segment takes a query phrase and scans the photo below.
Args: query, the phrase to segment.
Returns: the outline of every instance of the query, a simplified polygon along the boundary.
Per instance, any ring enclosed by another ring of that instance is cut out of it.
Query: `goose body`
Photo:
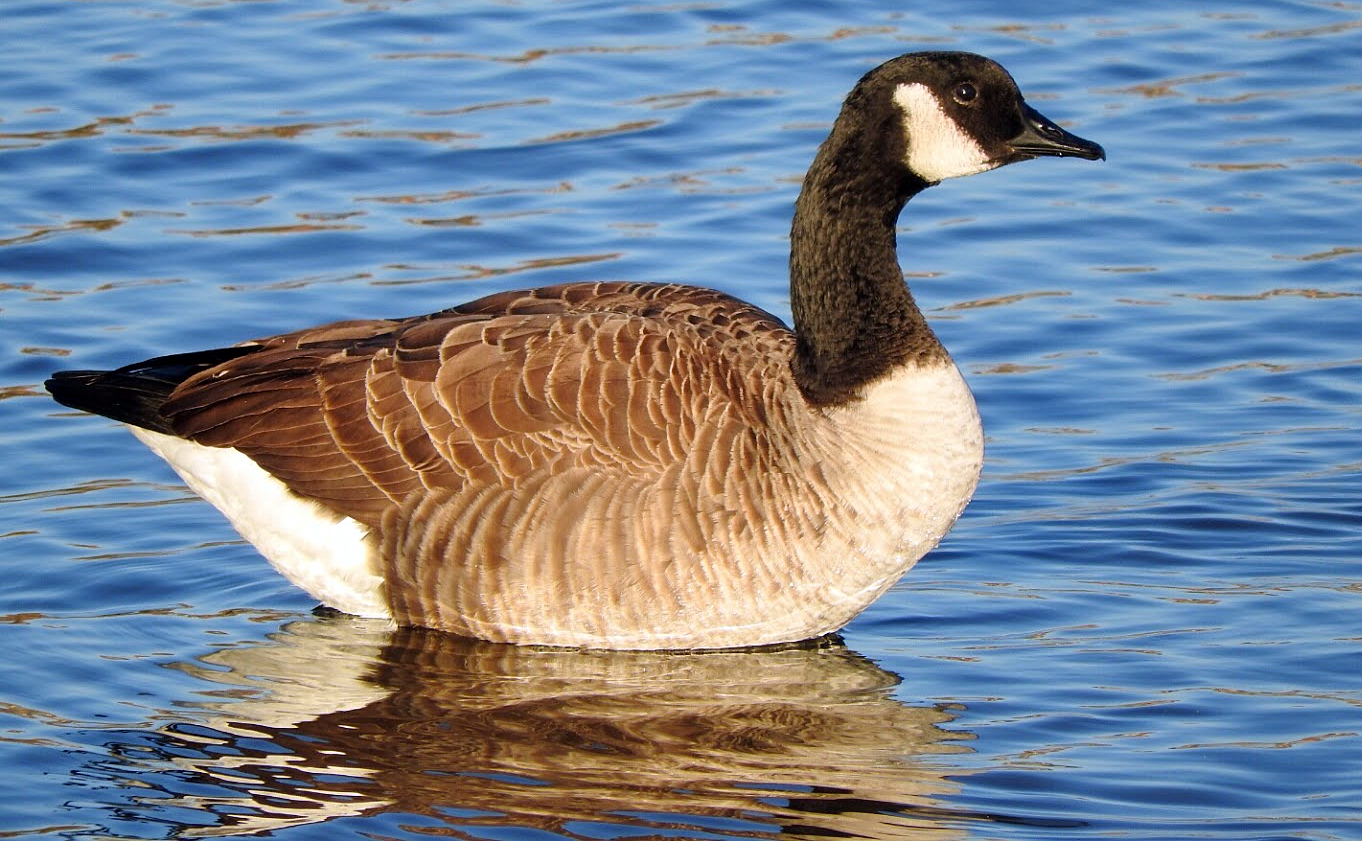
[[[801,640],[836,630],[865,608],[945,535],[973,494],[982,461],[982,431],[970,390],[909,294],[895,255],[895,222],[907,198],[935,182],[1042,155],[1102,158],[1102,148],[1065,132],[1027,106],[1006,71],[986,58],[963,53],[918,53],[891,60],[859,80],[805,179],[791,233],[791,299],[795,327],[728,295],[699,287],[637,283],[576,283],[498,294],[422,317],[338,323],[210,351],[161,357],[115,370],[59,372],[46,385],[60,403],[124,421],[292,582],[338,610],[503,642],[632,649],[735,647]]]

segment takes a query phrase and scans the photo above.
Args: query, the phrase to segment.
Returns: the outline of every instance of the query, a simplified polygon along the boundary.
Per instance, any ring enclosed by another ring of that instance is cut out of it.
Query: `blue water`
[[[0,807],[0,836],[85,839],[198,837],[522,839],[860,837],[883,839],[1354,839],[1362,837],[1362,384],[1362,86],[1362,6],[1355,2],[1082,4],[823,2],[281,2],[12,0],[0,13]],[[57,408],[39,386],[55,368],[108,366],[346,317],[422,313],[498,289],[584,278],[678,280],[720,287],[786,316],[785,237],[797,183],[851,82],[883,58],[919,48],[971,49],[1002,60],[1040,110],[1107,147],[1107,163],[1044,160],[941,185],[908,206],[899,243],[911,285],[975,389],[989,438],[981,491],[946,542],[835,641],[818,648],[696,656],[517,651],[319,614],[117,425]]]

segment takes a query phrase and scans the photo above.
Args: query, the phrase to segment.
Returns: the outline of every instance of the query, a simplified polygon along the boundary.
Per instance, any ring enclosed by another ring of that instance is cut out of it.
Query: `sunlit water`
[[[0,12],[0,836],[70,837],[472,838],[1354,839],[1362,836],[1362,444],[1358,432],[1362,390],[1362,6],[1354,2],[1107,6],[927,3],[229,2],[16,2]],[[903,51],[945,46],[1000,58],[1040,110],[1107,146],[1108,163],[1042,160],[938,187],[908,206],[899,243],[912,286],[975,389],[990,439],[978,497],[945,543],[835,641],[812,648],[714,655],[615,655],[509,650],[319,614],[117,425],[55,407],[38,384],[58,367],[103,367],[345,317],[418,313],[511,287],[589,278],[675,280],[718,286],[786,316],[785,238],[796,185],[849,85],[873,64]]]

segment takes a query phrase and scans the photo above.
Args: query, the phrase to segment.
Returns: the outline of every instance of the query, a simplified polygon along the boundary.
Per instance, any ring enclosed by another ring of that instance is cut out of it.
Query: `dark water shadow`
[[[108,746],[121,760],[121,774],[142,790],[134,810],[179,838],[262,833],[326,821],[389,815],[383,828],[419,827],[418,834],[471,839],[521,828],[570,839],[611,837],[951,839],[964,836],[962,821],[998,819],[951,812],[941,801],[958,789],[940,755],[964,750],[965,734],[942,729],[953,714],[933,706],[907,707],[890,694],[900,680],[834,640],[799,648],[706,654],[589,652],[529,649],[475,642],[418,630],[395,631],[352,619],[331,617],[290,623],[265,642],[225,648],[194,662],[174,665],[213,685],[173,712],[174,721]]]

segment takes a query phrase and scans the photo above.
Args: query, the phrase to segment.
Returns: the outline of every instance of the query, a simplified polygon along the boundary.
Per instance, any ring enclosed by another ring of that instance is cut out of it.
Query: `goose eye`
[[[978,94],[976,87],[972,83],[967,82],[956,85],[952,92],[953,97],[957,103],[964,105],[970,104],[977,98]]]

